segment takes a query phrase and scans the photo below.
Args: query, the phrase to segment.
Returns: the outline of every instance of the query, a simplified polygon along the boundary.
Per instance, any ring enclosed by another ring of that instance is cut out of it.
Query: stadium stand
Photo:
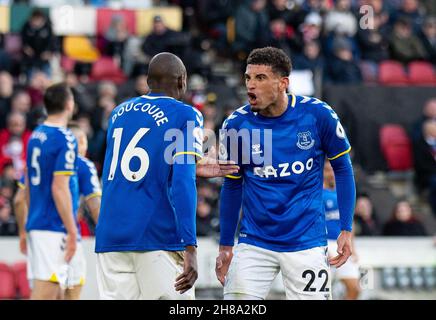
[[[411,84],[418,85],[436,85],[436,74],[434,70],[434,66],[428,62],[416,61],[408,64],[408,68],[409,80]]]
[[[387,85],[405,85],[409,83],[408,77],[403,65],[399,62],[395,61],[382,61],[379,66],[379,80],[380,84]]]
[[[381,127],[380,132],[380,143],[383,154],[387,162],[389,170],[396,171],[405,171],[413,169],[413,161],[412,146],[411,141],[403,127],[400,125],[390,124],[386,124]]]
[[[16,286],[17,288],[17,295],[19,299],[29,299],[31,290],[30,292],[29,282],[27,278],[27,267],[26,262],[20,261],[22,262],[16,262],[11,265],[11,268],[14,274]]]
[[[125,82],[127,79],[123,72],[116,64],[112,58],[108,57],[102,57],[93,64],[91,70],[90,79],[94,81],[107,80],[113,81],[115,83],[119,84]]]

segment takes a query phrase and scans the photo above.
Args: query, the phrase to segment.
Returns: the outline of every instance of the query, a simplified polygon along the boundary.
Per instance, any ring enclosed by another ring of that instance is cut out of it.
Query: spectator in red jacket
[[[14,112],[7,117],[7,128],[0,130],[0,173],[1,175],[5,165],[12,162],[14,168],[18,179],[21,175],[25,166],[26,156],[26,147],[31,134],[31,132],[26,129],[26,118],[22,113]]]

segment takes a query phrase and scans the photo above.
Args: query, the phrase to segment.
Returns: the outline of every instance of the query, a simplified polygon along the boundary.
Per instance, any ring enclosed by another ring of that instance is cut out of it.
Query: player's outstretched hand
[[[229,268],[233,255],[232,251],[233,247],[229,246],[220,246],[218,258],[217,256],[216,261],[216,266],[215,270],[218,281],[224,286],[225,277],[226,277]]]
[[[77,235],[75,234],[68,233],[65,239],[65,260],[68,264],[70,262],[74,255],[76,251],[77,245]]]
[[[175,286],[175,290],[180,291],[180,295],[192,288],[194,284],[198,277],[197,256],[196,247],[192,246],[187,246],[185,250],[184,259],[184,269],[183,273],[179,275],[176,279]]]
[[[338,268],[344,264],[352,254],[352,233],[348,231],[342,231],[339,236],[337,240],[337,251],[338,255],[334,257],[329,259],[329,263],[337,268]]]
[[[24,232],[25,233],[20,233],[19,238],[19,244],[20,252],[25,255],[27,255],[27,246],[26,233]]]
[[[216,151],[213,145],[210,149],[209,153],[204,156],[197,164],[196,171],[197,176],[207,178],[219,177],[223,177],[227,175],[237,173],[239,170],[239,168],[233,161],[219,160],[216,157]]]

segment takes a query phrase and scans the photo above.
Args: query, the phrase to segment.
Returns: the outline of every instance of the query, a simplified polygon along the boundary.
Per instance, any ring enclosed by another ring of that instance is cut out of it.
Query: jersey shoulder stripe
[[[178,101],[181,108],[178,111],[178,112],[183,111],[181,112],[186,112],[186,116],[190,119],[193,119],[194,116],[196,120],[202,127],[203,123],[203,116],[201,112],[196,108],[188,104],[186,104],[177,100],[175,101]]]
[[[302,96],[295,96],[296,102],[296,104],[301,105],[309,105],[313,106],[314,104],[315,106],[317,105],[331,109],[331,107],[325,102],[319,99],[314,97]]]
[[[339,120],[339,118],[333,108],[328,104],[324,101],[321,100],[317,98],[304,96],[296,96],[296,105],[305,107],[305,111],[310,112],[314,114],[322,117],[322,114],[330,115],[337,120]]]
[[[74,143],[76,140],[75,136],[73,135],[72,131],[67,128],[59,127],[58,130],[58,132],[62,133],[65,138],[68,142]]]
[[[227,118],[223,123],[222,128],[224,129],[237,128],[239,124],[241,124],[246,118],[250,113],[250,105],[247,104],[237,109],[231,114],[230,114]]]

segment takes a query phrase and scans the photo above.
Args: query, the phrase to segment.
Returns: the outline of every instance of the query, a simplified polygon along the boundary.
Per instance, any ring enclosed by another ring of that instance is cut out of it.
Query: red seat
[[[12,270],[8,265],[4,263],[0,263],[0,299],[12,299],[16,298],[16,287],[15,283],[14,274]]]
[[[26,262],[18,262],[12,265],[12,267],[13,272],[14,272],[16,283],[18,290],[18,294],[21,299],[29,299],[30,297],[31,292],[28,279],[27,278],[27,266]]]
[[[91,74],[91,80],[95,81],[106,80],[110,80],[118,84],[125,82],[127,78],[121,69],[115,64],[114,60],[110,57],[103,57],[98,60],[92,65]]]
[[[400,62],[389,60],[385,61],[382,61],[379,66],[379,83],[386,85],[404,85],[409,83],[409,80],[403,66]]]
[[[380,142],[381,150],[387,163],[389,170],[394,171],[405,171],[413,169],[413,160],[412,147],[411,142],[405,130],[401,125],[393,124],[386,124],[381,127],[380,132]]]
[[[102,9],[97,9],[97,35],[104,35],[109,28],[111,24],[112,18],[115,15],[122,15],[126,23],[127,28],[130,34],[132,35],[136,34],[136,14],[134,10],[116,10],[104,8],[100,8]]]
[[[426,84],[435,85],[436,83],[436,76],[432,64],[428,62],[416,61],[409,63],[408,67],[409,69],[409,78],[411,83],[416,84]]]

